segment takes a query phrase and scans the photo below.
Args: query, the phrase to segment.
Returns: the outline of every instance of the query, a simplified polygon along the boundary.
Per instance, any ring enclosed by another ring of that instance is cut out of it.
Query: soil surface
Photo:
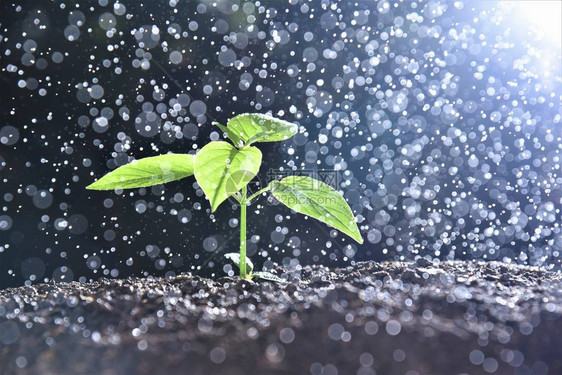
[[[0,291],[0,374],[227,374],[379,375],[384,374],[562,374],[562,274],[531,267],[516,266],[493,262],[444,262],[438,265],[422,259],[414,263],[359,263],[349,268],[331,269],[317,266],[280,274],[289,281],[285,284],[224,278],[212,280],[186,274],[170,279],[153,278],[105,279],[92,283],[43,284]]]

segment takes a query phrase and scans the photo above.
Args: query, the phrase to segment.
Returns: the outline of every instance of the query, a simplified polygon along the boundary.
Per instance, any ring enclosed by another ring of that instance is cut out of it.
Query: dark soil
[[[76,283],[46,284],[0,291],[0,362],[3,374],[241,374],[371,375],[376,374],[562,374],[562,275],[537,268],[480,262],[446,262],[436,265],[423,259],[415,263],[362,263],[343,269],[313,267],[285,275],[291,281],[285,285],[262,281],[252,282],[229,278],[211,280],[184,274],[172,279],[149,278],[145,279],[103,280],[87,284]]]

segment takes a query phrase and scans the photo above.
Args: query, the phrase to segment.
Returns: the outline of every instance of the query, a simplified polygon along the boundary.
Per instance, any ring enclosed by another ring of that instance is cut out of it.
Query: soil
[[[289,280],[285,284],[224,278],[212,280],[186,274],[170,279],[154,278],[104,279],[91,283],[43,284],[0,291],[0,363],[2,374],[233,374],[371,375],[376,374],[562,374],[562,273],[542,269],[491,262],[454,261],[437,264],[422,259],[409,263],[360,263],[342,270],[315,266],[278,274]]]

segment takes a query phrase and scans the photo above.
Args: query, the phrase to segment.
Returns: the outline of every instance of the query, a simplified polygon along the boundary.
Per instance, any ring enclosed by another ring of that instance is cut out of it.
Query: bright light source
[[[523,0],[513,1],[509,1],[518,11],[519,15],[518,19],[521,19],[530,24],[526,25],[521,23],[520,27],[532,26],[539,35],[537,35],[538,39],[545,39],[555,43],[560,48],[562,36],[562,0]]]

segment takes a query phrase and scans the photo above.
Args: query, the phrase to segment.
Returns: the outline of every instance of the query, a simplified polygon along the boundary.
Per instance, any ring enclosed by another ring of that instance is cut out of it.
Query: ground
[[[562,273],[549,272],[543,269],[492,262],[453,261],[437,264],[421,259],[413,263],[360,263],[340,270],[316,266],[285,273],[288,283],[280,284],[264,281],[242,281],[236,278],[207,279],[186,274],[170,279],[153,278],[103,279],[93,283],[43,284],[0,291],[0,364],[3,374],[223,374],[230,375],[255,374],[359,375],[386,374],[562,374]]]

